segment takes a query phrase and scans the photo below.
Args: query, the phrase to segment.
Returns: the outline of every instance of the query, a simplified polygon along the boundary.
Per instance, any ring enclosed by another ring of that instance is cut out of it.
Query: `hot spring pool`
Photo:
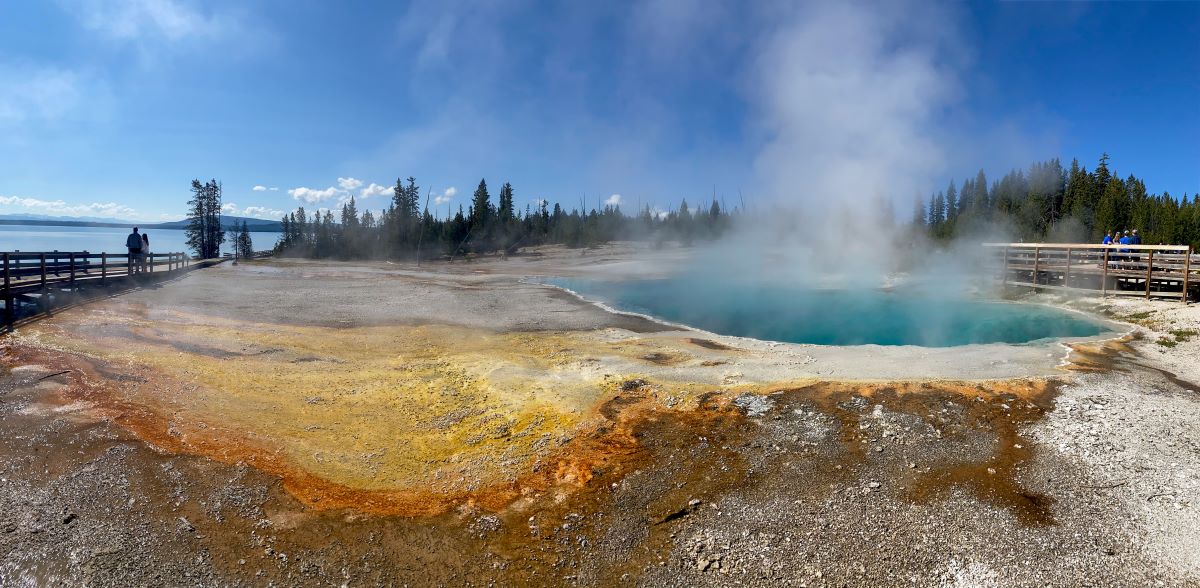
[[[684,277],[620,281],[560,278],[543,280],[544,283],[568,289],[622,311],[634,312],[720,334],[784,342],[826,345],[911,345],[938,347],[990,343],[1016,344],[1052,338],[1095,336],[1110,331],[1105,325],[1074,314],[1042,306],[941,296],[898,290],[889,292],[876,289],[829,290],[727,281],[723,283]]]

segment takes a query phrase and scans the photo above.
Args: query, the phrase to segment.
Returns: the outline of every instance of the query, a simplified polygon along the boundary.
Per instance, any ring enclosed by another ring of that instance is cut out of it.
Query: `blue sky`
[[[1196,193],[1200,181],[1200,3],[813,4],[680,0],[638,0],[631,2],[373,2],[145,0],[9,0],[0,5],[0,212],[101,216],[148,220],[182,218],[191,178],[219,178],[232,213],[271,218],[296,206],[329,207],[354,194],[361,207],[383,208],[395,178],[412,175],[439,200],[438,211],[464,203],[482,176],[495,189],[511,180],[521,203],[619,200],[627,209],[643,202],[662,209],[717,193],[732,204],[742,191],[751,202],[862,199],[876,194],[902,201],[983,168],[992,176],[1039,159],[1079,157],[1090,169],[1106,150],[1117,173],[1140,175],[1152,192]]]

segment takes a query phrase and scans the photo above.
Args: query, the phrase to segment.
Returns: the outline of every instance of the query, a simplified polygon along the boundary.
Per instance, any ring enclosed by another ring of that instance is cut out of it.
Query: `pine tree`
[[[220,254],[220,246],[226,238],[221,223],[221,185],[214,179],[208,182],[202,183],[197,179],[193,179],[192,186],[193,197],[189,202],[189,223],[185,229],[186,243],[200,259],[217,258]]]
[[[254,255],[252,238],[249,231],[247,222],[243,219],[235,244],[237,250],[240,257],[244,259],[251,259]]]
[[[959,215],[959,204],[957,192],[954,181],[952,179],[946,191],[946,219],[949,221],[953,221]]]
[[[341,213],[341,222],[344,229],[356,228],[359,223],[359,218],[355,200],[352,195],[351,198],[343,205]]]
[[[972,200],[981,213],[990,207],[991,203],[989,197],[987,180],[983,169],[981,168],[977,174],[973,184],[974,188],[974,192],[972,196]]]
[[[918,195],[915,200],[912,222],[914,228],[923,230],[926,226],[926,209],[922,197]]]
[[[978,204],[973,200],[974,193],[974,183],[972,179],[968,178],[963,183],[959,196],[959,217],[976,215]]]
[[[1124,181],[1109,175],[1109,180],[1103,192],[1096,214],[1097,226],[1110,228],[1120,231],[1130,230],[1130,204]]]
[[[421,216],[420,205],[420,195],[419,186],[415,184],[415,178],[411,176],[407,178],[408,184],[405,189],[406,195],[405,201],[406,207],[402,214],[411,222],[419,221]]]
[[[491,207],[490,198],[485,179],[481,179],[479,184],[473,195],[471,208],[470,221],[472,230],[481,233],[485,231],[490,224],[490,213]]]
[[[499,204],[498,215],[500,223],[506,223],[514,219],[514,192],[511,184],[506,182],[502,187],[499,194]]]
[[[1093,174],[1097,185],[1101,187],[1102,190],[1107,186],[1111,176],[1108,166],[1108,162],[1110,157],[1105,151],[1100,158],[1095,171]]]

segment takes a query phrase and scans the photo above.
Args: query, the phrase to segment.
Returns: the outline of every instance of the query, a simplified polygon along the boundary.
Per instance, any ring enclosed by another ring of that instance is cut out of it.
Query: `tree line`
[[[933,194],[927,199],[918,196],[914,208],[912,226],[936,239],[947,239],[984,230],[999,224],[1011,230],[1016,238],[1026,241],[1066,242],[1098,242],[1110,231],[1138,230],[1145,244],[1181,244],[1200,248],[1200,194],[1177,198],[1168,193],[1152,194],[1147,192],[1144,181],[1132,175],[1122,178],[1109,168],[1109,155],[1105,153],[1091,172],[1075,160],[1065,169],[1057,158],[1032,164],[1027,171],[1015,169],[990,184],[983,170],[962,182],[961,188],[952,181],[946,189]]]
[[[589,210],[585,205],[566,211],[558,202],[551,207],[545,199],[518,209],[515,188],[506,181],[494,201],[484,178],[480,181],[466,210],[460,205],[455,215],[437,219],[428,207],[428,193],[422,203],[421,190],[412,176],[404,180],[397,179],[389,206],[376,215],[369,210],[359,211],[353,196],[336,213],[332,210],[309,212],[302,207],[282,218],[282,232],[274,250],[281,255],[320,258],[358,259],[367,258],[454,258],[471,254],[510,253],[522,247],[544,244],[562,244],[572,248],[588,247],[615,240],[678,241],[688,246],[696,240],[710,240],[719,237],[732,223],[732,215],[715,198],[702,209],[693,211],[684,199],[677,209],[659,214],[647,206],[634,216],[626,215],[617,204],[598,204]]]

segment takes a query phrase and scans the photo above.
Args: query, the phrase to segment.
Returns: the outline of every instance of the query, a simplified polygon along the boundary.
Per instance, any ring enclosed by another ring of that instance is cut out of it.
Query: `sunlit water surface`
[[[71,252],[87,251],[93,253],[126,253],[125,242],[131,228],[107,227],[25,225],[0,225],[0,251],[48,252],[52,251]],[[185,231],[176,229],[148,229],[152,251],[160,253],[187,251]],[[271,249],[278,239],[279,233],[250,231],[254,250]],[[228,238],[222,246],[222,252],[232,252],[232,240]]]
[[[915,289],[815,289],[803,287],[683,276],[674,278],[619,281],[563,278],[546,279],[545,283],[569,289],[590,300],[602,302],[618,310],[634,312],[720,334],[784,342],[827,345],[912,345],[936,347],[991,343],[1024,343],[1052,338],[1089,337],[1107,332],[1106,326],[1080,315],[1036,305],[987,301],[967,296],[948,296]]]

